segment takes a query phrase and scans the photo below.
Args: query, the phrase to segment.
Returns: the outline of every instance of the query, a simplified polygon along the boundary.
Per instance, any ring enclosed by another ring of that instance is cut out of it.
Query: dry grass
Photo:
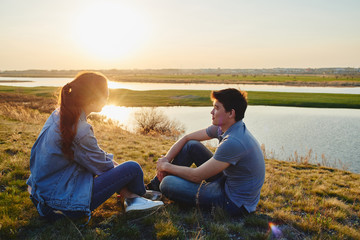
[[[303,155],[300,154],[296,151],[291,155],[286,158],[286,161],[303,165],[314,165],[340,169],[346,171],[349,169],[349,166],[341,161],[340,159],[332,160],[331,161],[325,157],[325,154],[322,154],[320,160],[316,154],[314,154],[312,149],[311,148],[308,152]],[[268,151],[266,148],[264,144],[263,145],[262,143],[261,148],[266,159],[275,159],[277,155],[274,150]]]
[[[57,104],[57,101],[55,97],[41,97],[29,94],[9,93],[4,92],[0,92],[0,105],[2,105],[6,104],[12,106],[20,106],[29,109],[33,109],[38,111],[42,113],[51,113],[54,109]]]
[[[79,222],[70,222],[66,219],[52,224],[40,220],[36,211],[28,197],[25,182],[29,175],[29,157],[31,148],[48,114],[19,104],[8,102],[0,106],[0,238],[43,239],[122,239],[243,239],[274,239],[278,236],[288,239],[360,239],[360,175],[306,162],[288,162],[266,159],[266,178],[256,214],[244,219],[230,218],[220,209],[213,209],[210,213],[202,212],[195,208],[186,208],[164,199],[166,207],[155,213],[147,216],[129,217],[122,212],[122,207],[115,195],[108,200],[92,214],[92,221],[82,229]],[[138,161],[143,168],[146,182],[150,180],[155,172],[155,161],[173,144],[173,140],[130,133],[125,131],[112,122],[105,122],[100,119],[94,118],[89,120],[93,126],[100,145],[105,151],[114,153],[116,161],[121,162],[132,160]]]
[[[345,236],[356,239],[360,236],[360,232],[357,230],[360,226],[359,215],[360,191],[359,187],[360,175],[331,168],[325,167],[319,167],[315,165],[283,162],[274,160],[267,160],[267,173],[260,203],[260,209],[264,210],[266,214],[272,215],[285,223],[290,223],[295,227],[305,230],[310,233],[317,234],[333,235],[337,230],[340,236]],[[346,232],[349,227],[352,231]]]

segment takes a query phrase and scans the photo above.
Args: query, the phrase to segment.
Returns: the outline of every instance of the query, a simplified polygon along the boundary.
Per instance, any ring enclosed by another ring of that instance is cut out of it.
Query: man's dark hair
[[[235,111],[235,120],[238,121],[242,120],[244,117],[245,112],[247,107],[247,92],[243,91],[233,88],[227,88],[229,89],[225,89],[217,91],[212,91],[211,94],[211,100],[214,101],[215,99],[221,103],[222,103],[224,107],[227,112],[231,111],[233,108]]]

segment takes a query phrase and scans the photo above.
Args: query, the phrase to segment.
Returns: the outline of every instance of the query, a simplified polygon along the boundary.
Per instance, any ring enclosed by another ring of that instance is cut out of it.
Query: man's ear
[[[229,116],[229,118],[234,118],[235,120],[236,113],[234,109],[231,109]]]

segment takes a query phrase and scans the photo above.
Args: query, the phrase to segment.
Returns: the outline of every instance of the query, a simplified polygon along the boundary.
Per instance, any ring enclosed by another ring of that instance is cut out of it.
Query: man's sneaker
[[[146,189],[149,190],[160,191],[159,187],[160,183],[160,182],[156,176],[155,178],[154,178],[146,185]]]
[[[145,211],[157,209],[163,206],[165,204],[161,201],[152,201],[142,197],[137,197],[135,198],[129,198],[125,199],[124,204],[126,213],[136,211]]]
[[[161,192],[152,190],[146,190],[146,193],[142,196],[145,198],[149,199],[153,201],[160,200],[162,196]]]

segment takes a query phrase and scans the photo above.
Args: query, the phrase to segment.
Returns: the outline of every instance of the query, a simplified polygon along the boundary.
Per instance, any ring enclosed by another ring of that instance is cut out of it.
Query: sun
[[[148,27],[142,14],[120,3],[108,1],[102,1],[84,8],[78,13],[78,17],[75,25],[75,34],[77,43],[87,52],[101,59],[108,60],[122,58],[133,51],[141,47],[146,41],[148,31]]]

